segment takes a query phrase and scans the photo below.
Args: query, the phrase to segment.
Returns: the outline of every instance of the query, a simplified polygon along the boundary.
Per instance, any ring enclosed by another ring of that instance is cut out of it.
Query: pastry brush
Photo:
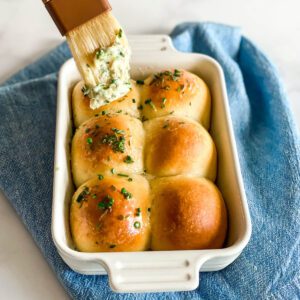
[[[89,86],[95,86],[100,83],[97,75],[97,71],[93,65],[93,60],[96,52],[100,49],[106,48],[113,44],[118,33],[122,31],[120,25],[111,12],[111,7],[107,0],[43,0],[48,11],[62,35],[67,37],[66,38],[77,66],[85,82]],[[123,33],[121,43],[128,48],[126,37]]]

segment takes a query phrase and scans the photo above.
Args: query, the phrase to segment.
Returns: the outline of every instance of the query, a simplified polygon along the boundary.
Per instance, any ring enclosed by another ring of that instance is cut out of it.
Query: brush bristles
[[[106,48],[113,44],[115,40],[116,36],[120,29],[120,25],[110,12],[106,12],[90,20],[84,24],[68,32],[66,36],[69,46],[78,68],[84,80],[88,85],[93,86],[99,83],[96,74],[92,79],[89,72],[89,77],[85,70],[87,65],[91,66],[93,74],[95,74],[93,67],[93,62],[95,51],[101,48]],[[124,42],[126,42],[126,38],[124,36]]]

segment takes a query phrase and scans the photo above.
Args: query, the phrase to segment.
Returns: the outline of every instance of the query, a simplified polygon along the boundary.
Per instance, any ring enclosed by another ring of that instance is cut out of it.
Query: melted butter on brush
[[[121,97],[128,93],[131,87],[129,70],[130,72],[130,67],[129,63],[130,57],[130,52],[127,46],[122,43],[122,30],[120,29],[113,44],[110,47],[96,51],[93,61],[93,66],[87,65],[86,68],[86,75],[92,79],[95,75],[99,83],[94,87],[84,86],[82,90],[83,93],[90,98],[90,106],[92,109],[96,109]]]

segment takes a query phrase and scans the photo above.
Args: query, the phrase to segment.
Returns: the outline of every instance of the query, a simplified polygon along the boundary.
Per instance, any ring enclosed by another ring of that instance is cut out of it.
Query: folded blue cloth
[[[71,55],[65,43],[40,60],[14,76],[0,87],[0,186],[20,216],[47,260],[72,298],[77,299],[248,299],[299,299],[300,293],[300,243],[300,147],[298,133],[289,110],[285,92],[274,67],[262,52],[248,40],[242,36],[239,29],[227,26],[209,23],[181,24],[173,31],[172,36],[175,47],[180,51],[204,53],[213,57],[222,65],[225,73],[231,112],[245,186],[253,224],[253,233],[249,244],[238,259],[226,269],[218,272],[202,273],[200,277],[200,285],[197,290],[188,292],[150,294],[115,294],[109,289],[107,276],[85,276],[77,274],[68,268],[59,256],[53,244],[50,231],[53,170],[53,160],[57,74],[59,67]]]

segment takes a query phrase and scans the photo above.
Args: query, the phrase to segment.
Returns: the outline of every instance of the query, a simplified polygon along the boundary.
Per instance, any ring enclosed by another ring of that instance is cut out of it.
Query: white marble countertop
[[[125,28],[127,33],[169,33],[176,24],[185,21],[202,21],[207,20],[241,26],[245,35],[249,37],[265,51],[278,67],[286,87],[298,125],[300,124],[300,63],[300,20],[299,16],[300,0],[254,0],[250,1],[232,0],[145,0],[141,1],[133,0],[111,0],[115,15]],[[4,195],[0,193],[0,299],[57,299],[68,299],[67,295],[56,278]],[[62,40],[41,2],[36,0],[0,0],[0,83],[21,68],[34,61],[62,41]]]

